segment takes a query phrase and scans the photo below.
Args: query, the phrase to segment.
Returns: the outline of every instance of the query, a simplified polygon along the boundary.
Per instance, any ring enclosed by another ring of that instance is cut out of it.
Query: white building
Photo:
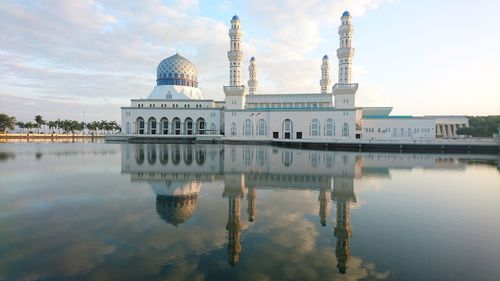
[[[163,60],[157,67],[157,85],[146,99],[132,99],[130,107],[122,107],[122,132],[128,136],[148,135],[185,137],[192,135],[223,135],[226,140],[235,141],[267,141],[283,139],[296,139],[319,142],[353,141],[357,139],[374,140],[432,140],[437,137],[446,138],[457,138],[456,129],[468,125],[467,118],[431,116],[418,117],[408,116],[389,116],[393,107],[357,107],[355,101],[358,84],[351,81],[352,61],[355,51],[352,45],[353,26],[351,15],[347,11],[342,14],[339,30],[339,46],[337,50],[338,66],[338,82],[330,89],[330,65],[328,55],[323,57],[321,66],[320,93],[272,94],[263,94],[258,92],[258,66],[255,57],[250,58],[248,89],[241,78],[243,54],[242,49],[242,33],[240,20],[236,15],[232,18],[229,32],[230,48],[228,52],[229,66],[229,86],[223,86],[226,101],[216,101],[209,99],[203,99],[202,93],[198,86],[198,71],[194,64],[180,55],[176,54]]]

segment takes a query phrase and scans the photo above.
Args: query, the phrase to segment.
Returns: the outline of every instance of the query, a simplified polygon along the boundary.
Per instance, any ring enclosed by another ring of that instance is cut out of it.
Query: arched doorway
[[[286,119],[283,121],[282,128],[282,132],[283,138],[287,139],[291,139],[293,134],[293,124],[291,120],[290,119]]]
[[[189,117],[185,119],[185,133],[188,135],[192,135],[193,133],[193,120]]]
[[[151,117],[148,119],[147,134],[156,134],[157,128],[157,122],[155,118],[153,117]]]
[[[142,117],[138,117],[136,121],[136,133],[139,134],[144,134],[145,124],[144,119]]]
[[[173,133],[176,135],[180,135],[181,131],[181,123],[180,119],[176,117],[177,118],[174,118],[172,122],[173,128]]]
[[[202,135],[206,133],[205,131],[206,129],[206,124],[205,119],[200,117],[200,118],[197,119],[196,124],[197,134],[202,134]]]

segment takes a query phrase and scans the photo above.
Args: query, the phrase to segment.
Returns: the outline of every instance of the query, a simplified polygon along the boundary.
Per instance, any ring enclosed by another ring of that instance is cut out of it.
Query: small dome
[[[351,16],[350,15],[349,11],[344,11],[342,15],[343,17],[347,16]]]
[[[250,60],[251,61],[255,61],[256,60],[255,57],[252,56]]]
[[[235,15],[232,17],[232,21],[237,20],[239,20],[239,17],[236,15]]]
[[[157,85],[178,85],[183,86],[198,87],[198,83],[197,79],[198,73],[196,66],[190,61],[178,53],[165,59],[160,62],[157,68]]]
[[[328,56],[326,54],[323,56],[323,60],[328,60]]]

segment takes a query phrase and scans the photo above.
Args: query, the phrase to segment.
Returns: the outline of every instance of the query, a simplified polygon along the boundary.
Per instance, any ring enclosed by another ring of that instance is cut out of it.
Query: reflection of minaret
[[[328,198],[327,189],[321,187],[319,197],[318,199],[320,203],[320,207],[319,211],[320,221],[322,226],[326,226],[327,215],[328,211]]]
[[[256,191],[255,187],[249,187],[247,195],[247,202],[248,200],[247,206],[248,204],[247,209],[248,219],[250,222],[254,222],[255,221],[256,213]]]
[[[350,202],[356,202],[356,198],[354,193],[353,178],[335,178],[334,187],[333,191],[331,195],[333,201],[335,201],[337,206],[336,225],[334,232],[334,234],[337,239],[335,252],[337,260],[337,267],[340,273],[346,273],[348,266],[348,260],[350,253],[350,244],[349,240],[352,233],[350,225],[350,211],[349,206]]]
[[[229,198],[228,221],[226,225],[226,229],[228,233],[228,247],[229,263],[232,265],[236,265],[238,263],[241,250],[240,237],[242,227],[240,219],[240,202],[243,195],[245,191],[244,183],[244,179],[243,175],[227,175],[225,178],[225,186],[223,196]]]

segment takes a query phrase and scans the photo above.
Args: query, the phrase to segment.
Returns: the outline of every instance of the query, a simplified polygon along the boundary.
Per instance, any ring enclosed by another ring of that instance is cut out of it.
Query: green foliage
[[[31,129],[39,128],[43,125],[47,125],[52,132],[62,133],[70,133],[81,132],[85,129],[94,133],[113,133],[122,129],[120,127],[116,121],[108,121],[104,120],[87,123],[82,122],[75,120],[63,120],[59,119],[52,121],[45,121],[41,115],[36,115],[34,121],[36,122],[28,122],[16,121],[15,117],[10,117],[5,114],[0,114],[0,126],[6,126],[1,128],[0,129],[1,132],[4,132],[6,128],[13,129],[15,124],[21,129],[27,129],[29,133],[32,133]],[[10,126],[7,126],[9,121],[11,122]]]
[[[0,114],[0,133],[6,133],[4,132],[8,129],[13,130],[16,123],[16,118],[13,116],[9,116],[6,114],[2,114],[4,113]]]
[[[469,127],[457,129],[457,134],[462,135],[468,135],[474,137],[492,137],[493,134],[497,132],[497,131],[500,126],[500,115],[494,115],[490,116],[472,116],[468,117],[469,119]]]

